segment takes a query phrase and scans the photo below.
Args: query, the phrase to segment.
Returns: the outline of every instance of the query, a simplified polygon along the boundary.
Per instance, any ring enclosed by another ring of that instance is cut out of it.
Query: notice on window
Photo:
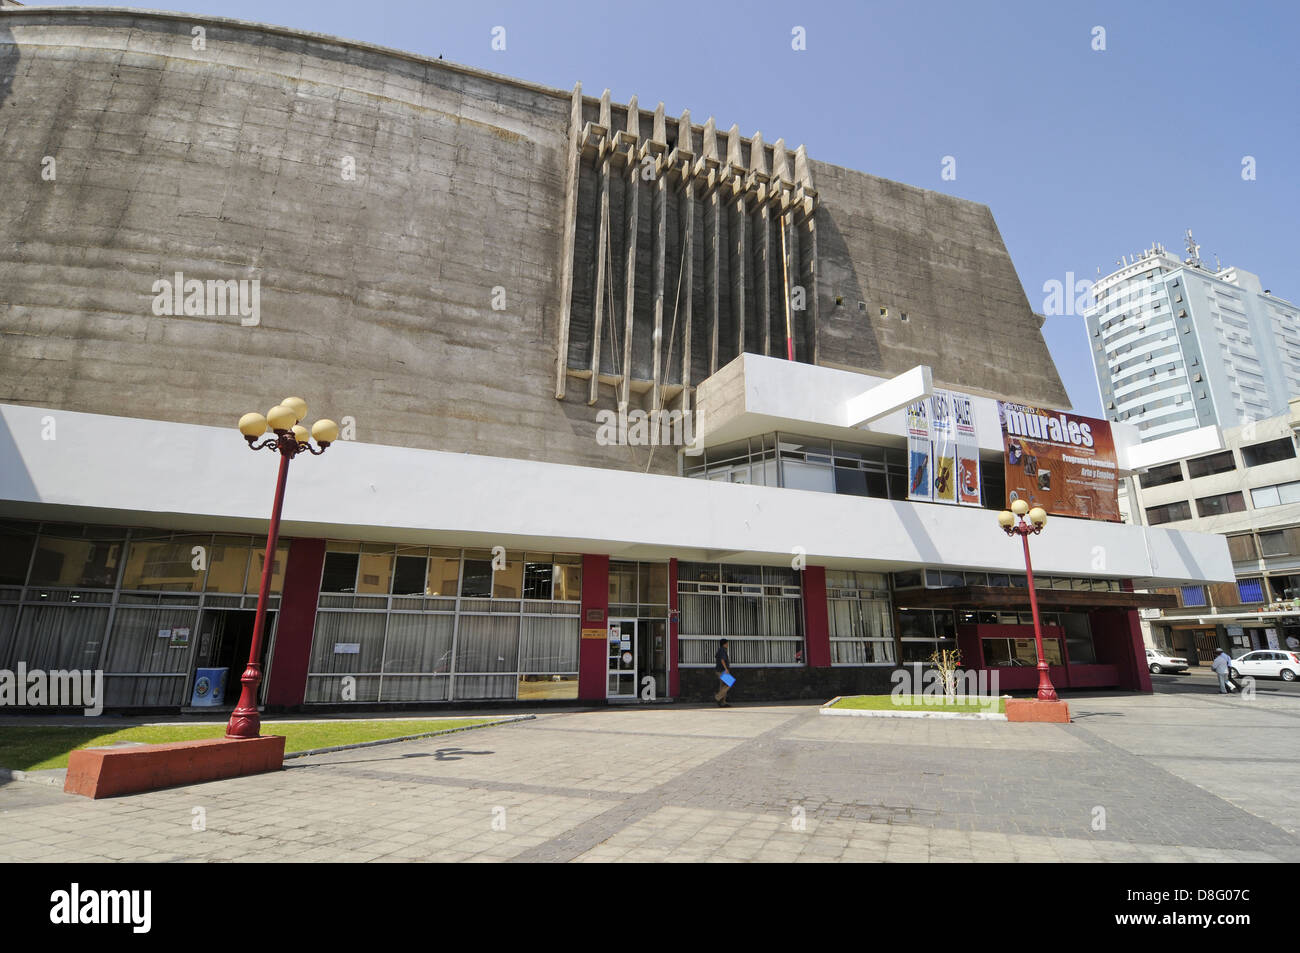
[[[1004,439],[1007,504],[1023,499],[1032,507],[1041,505],[1049,514],[1118,522],[1118,471],[1112,432],[1108,421],[1026,405],[998,401],[998,410]]]

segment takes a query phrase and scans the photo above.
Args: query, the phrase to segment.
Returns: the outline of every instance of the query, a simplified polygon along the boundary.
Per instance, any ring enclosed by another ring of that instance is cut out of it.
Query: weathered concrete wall
[[[579,387],[558,403],[553,395],[570,94],[360,43],[206,17],[64,8],[10,8],[0,21],[0,402],[219,425],[294,393],[308,399],[314,415],[355,418],[360,441],[674,473],[672,450],[598,446],[596,413]],[[882,373],[930,362],[937,382],[1058,406],[1066,398],[987,208],[817,163],[821,362]],[[260,280],[260,324],[241,327],[239,316],[157,316],[153,283],[180,271],[188,278]],[[1039,372],[1009,371],[1013,338]],[[194,27],[206,29],[204,49],[194,49]],[[355,160],[355,181],[342,176],[346,158]],[[491,307],[498,286],[506,307]]]
[[[1068,397],[988,206],[815,161],[812,170],[821,203],[817,213],[819,268],[819,362],[858,370],[896,374],[922,363],[931,365],[935,384],[1006,399],[1069,408]]]
[[[0,401],[230,425],[247,409],[262,410],[291,392],[307,398],[314,414],[355,417],[361,441],[613,466],[634,466],[627,449],[598,447],[594,409],[553,400],[553,346],[569,100],[564,94],[412,57],[208,18],[22,9],[0,15],[0,76],[12,77],[0,106]],[[243,328],[238,317],[154,316],[152,282],[178,271],[193,279],[261,279],[260,326]],[[206,28],[206,50],[193,50],[191,29]],[[55,181],[41,179],[44,156],[55,159]],[[355,159],[355,182],[343,179],[342,161]],[[493,288],[504,289],[505,310],[492,309]]]

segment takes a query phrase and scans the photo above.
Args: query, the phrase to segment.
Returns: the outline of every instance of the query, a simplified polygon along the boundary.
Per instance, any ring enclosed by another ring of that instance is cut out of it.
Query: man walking
[[[719,677],[720,686],[719,690],[715,695],[715,700],[719,707],[732,707],[725,699],[730,687],[721,677],[725,674],[729,674],[729,666],[730,662],[728,648],[728,640],[724,638],[720,642],[715,657],[716,664],[715,669]]]
[[[1230,693],[1233,687],[1229,677],[1230,665],[1230,660],[1228,655],[1223,649],[1219,648],[1211,664],[1212,670],[1216,673],[1219,684],[1219,693],[1224,694]]]

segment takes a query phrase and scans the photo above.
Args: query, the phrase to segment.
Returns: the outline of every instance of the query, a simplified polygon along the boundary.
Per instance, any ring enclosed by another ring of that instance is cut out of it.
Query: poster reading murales
[[[932,451],[929,427],[929,399],[923,399],[908,406],[907,413],[908,451],[908,500],[932,501],[933,497],[931,461]]]
[[[952,413],[956,434],[958,499],[962,505],[981,506],[979,446],[974,421],[973,402],[969,396],[952,394]]]
[[[1021,498],[1033,506],[1042,506],[1050,515],[1071,516],[1118,522],[1120,518],[1117,499],[1118,475],[1114,445],[1109,422],[1064,412],[998,401],[998,408],[1004,442],[1007,504]]]

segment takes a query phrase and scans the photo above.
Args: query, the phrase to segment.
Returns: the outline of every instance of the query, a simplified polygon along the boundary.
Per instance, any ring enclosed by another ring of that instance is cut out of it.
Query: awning
[[[1022,587],[993,587],[967,586],[938,589],[921,589],[895,593],[895,603],[900,608],[954,607],[971,608],[1029,608],[1029,589]],[[1100,591],[1066,590],[1039,588],[1035,590],[1039,607],[1057,609],[1142,608],[1177,608],[1177,597],[1171,594],[1142,593],[1119,591]]]

